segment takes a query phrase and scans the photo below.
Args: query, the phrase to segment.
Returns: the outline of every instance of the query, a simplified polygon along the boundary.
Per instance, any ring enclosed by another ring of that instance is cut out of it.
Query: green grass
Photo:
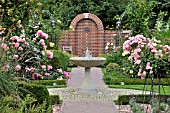
[[[107,87],[112,88],[126,89],[129,89],[142,90],[144,89],[144,85],[110,85]],[[166,92],[165,93],[166,95],[170,95],[170,86],[163,86],[163,87],[162,89],[162,84],[160,90],[160,91],[162,95],[164,95],[164,91]],[[151,85],[148,85],[147,88],[145,86],[145,91],[151,91]],[[155,87],[157,94],[158,92],[158,86]],[[164,90],[163,92],[163,88]]]
[[[72,70],[72,68],[68,67],[67,70],[69,72],[73,71]]]

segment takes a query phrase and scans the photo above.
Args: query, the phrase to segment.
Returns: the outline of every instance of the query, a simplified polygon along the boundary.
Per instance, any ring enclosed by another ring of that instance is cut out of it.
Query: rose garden
[[[70,0],[0,0],[0,57],[1,61],[0,66],[0,113],[78,113],[170,113],[170,22],[170,2],[161,0],[118,0],[108,1],[110,0],[93,1],[79,0],[81,1]]]

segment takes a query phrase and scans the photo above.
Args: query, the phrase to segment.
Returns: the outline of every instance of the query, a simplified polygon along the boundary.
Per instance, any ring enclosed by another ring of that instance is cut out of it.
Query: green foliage
[[[145,36],[150,37],[148,36],[149,34],[149,29],[153,28],[154,24],[154,19],[156,15],[156,14],[157,13],[153,12],[153,8],[157,6],[158,4],[158,2],[156,1],[138,0],[130,0],[126,8],[126,12],[127,20],[126,20],[129,27],[132,31],[132,34],[133,36],[139,34],[143,34]]]
[[[46,103],[47,105],[46,101],[42,101],[44,102],[41,104],[34,104],[36,101],[36,99],[32,97],[28,94],[22,101],[20,101],[16,99],[11,96],[7,96],[4,98],[2,100],[0,104],[0,112],[3,113],[50,113],[52,112],[52,108],[50,107],[49,106],[47,110],[46,107]]]
[[[44,4],[49,4],[43,9],[49,9],[51,13],[53,11],[56,16],[62,21],[62,25],[64,29],[68,28],[69,25],[72,20],[77,14],[86,13],[92,13],[96,15],[101,19],[105,26],[109,24],[112,25],[113,23],[117,24],[116,23],[117,20],[113,17],[117,14],[119,15],[123,13],[121,12],[124,12],[126,6],[127,0],[103,0],[99,1],[95,0],[89,1],[91,0],[85,1],[87,0],[47,0],[49,1],[44,1]]]
[[[117,69],[119,66],[117,63],[109,63],[106,67],[106,71],[108,72],[112,72],[112,71]]]
[[[136,113],[143,113],[142,110],[142,109],[139,103],[136,103],[135,99],[133,98],[131,99],[130,99],[129,103],[133,112]]]
[[[67,71],[67,67],[69,64],[69,56],[68,55],[63,53],[62,51],[58,50],[51,50],[53,53],[53,60],[52,58],[49,62],[49,64],[51,64],[55,70],[56,69],[62,68],[62,70]]]
[[[58,85],[66,85],[66,84],[65,80],[32,80],[27,82],[29,83],[41,85],[52,86],[54,82],[55,83]]]
[[[149,104],[151,102],[152,98],[152,96],[150,95],[143,95],[139,94],[141,95],[119,95],[118,100],[116,100],[117,103],[115,104],[123,104],[121,105],[129,104],[130,99],[134,98],[133,99],[135,98],[136,102],[139,103],[144,103]],[[161,96],[161,100],[162,102],[166,102],[167,104],[167,100],[170,96],[170,95],[159,95]]]
[[[7,75],[6,76],[7,73],[1,71],[3,70],[0,70],[0,93],[1,91],[0,95],[0,99],[6,96],[8,96],[12,95],[13,97],[17,97],[19,92],[18,93],[18,88],[16,87],[16,83],[12,81],[10,77]]]
[[[18,84],[19,90],[20,91],[22,95],[20,96],[24,97],[28,94],[29,94],[34,97],[37,101],[36,100],[35,104],[39,104],[37,103],[42,104],[44,100],[45,101],[47,102],[46,106],[48,109],[50,102],[49,93],[46,87],[41,85],[31,84],[24,83],[20,83]]]
[[[106,58],[106,60],[104,65],[106,66],[110,63],[117,63],[119,65],[123,64],[122,63],[122,59],[123,59],[121,51],[117,52],[114,52],[110,54],[105,56]]]
[[[50,96],[51,104],[51,105],[60,104],[60,100],[59,95],[52,95]]]
[[[156,21],[154,33],[153,31],[152,36],[153,37],[161,41],[161,44],[166,45],[170,45],[170,41],[169,43],[170,37],[170,26],[169,28],[170,24],[170,19],[167,21],[163,21],[165,17],[167,14],[167,12],[160,12],[158,15],[158,17]]]
[[[170,98],[169,99],[168,97],[167,102],[170,107]]]
[[[120,82],[123,82],[127,85],[145,85],[146,83],[145,79],[137,78],[112,78],[108,80],[110,81],[107,81],[107,77],[106,79],[104,79],[107,84],[110,85],[120,85]],[[161,78],[161,83],[159,84],[168,86],[169,84],[169,82],[167,78]],[[151,79],[147,79],[147,83],[148,85],[152,85],[152,80]],[[154,84],[157,85],[158,85],[158,80],[156,77],[154,80]]]

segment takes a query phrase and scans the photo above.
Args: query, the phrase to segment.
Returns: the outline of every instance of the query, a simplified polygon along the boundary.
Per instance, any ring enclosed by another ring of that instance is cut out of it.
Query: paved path
[[[71,78],[68,83],[68,87],[66,88],[52,88],[48,89],[50,95],[59,95],[62,100],[64,101],[62,105],[61,112],[62,113],[118,113],[118,112],[114,103],[113,100],[117,100],[118,96],[124,94],[142,94],[142,91],[125,89],[111,89],[107,88],[107,87],[102,79],[103,75],[101,69],[99,68],[94,67],[91,69],[92,73],[92,78],[91,78],[93,82],[95,87],[98,89],[99,93],[95,94],[81,94],[76,91],[81,85],[83,78],[84,72],[84,68],[80,67],[76,67],[78,68],[73,68],[71,74]]]
[[[80,87],[82,82],[83,82],[83,80],[85,69],[83,67],[79,67],[77,68],[73,68],[72,72],[71,73],[71,79],[70,79],[68,84],[68,88],[74,88],[72,89],[78,88]],[[103,74],[100,68],[93,67],[92,69],[91,67],[91,76],[92,74],[91,78],[93,82],[94,87],[99,88],[107,88],[107,87],[102,79],[103,78]]]

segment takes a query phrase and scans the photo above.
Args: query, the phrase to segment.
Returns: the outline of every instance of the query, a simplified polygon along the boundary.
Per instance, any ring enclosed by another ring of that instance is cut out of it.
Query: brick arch
[[[96,15],[89,13],[83,13],[78,15],[72,20],[72,21],[70,25],[71,26],[73,27],[73,30],[75,30],[77,24],[80,20],[85,19],[90,19],[94,21],[96,23],[98,30],[103,31],[104,31],[103,23],[102,22]]]

